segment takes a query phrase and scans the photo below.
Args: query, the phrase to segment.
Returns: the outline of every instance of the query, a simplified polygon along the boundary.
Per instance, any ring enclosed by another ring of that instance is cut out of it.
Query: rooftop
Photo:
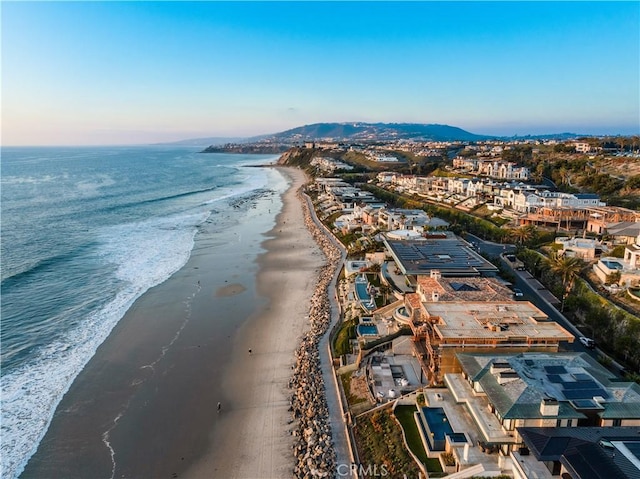
[[[431,270],[438,270],[445,276],[478,276],[482,273],[496,272],[497,268],[477,253],[465,242],[452,234],[448,234],[441,237],[432,237],[415,240],[395,240],[384,238],[385,245],[404,274],[411,275],[418,274],[422,275],[429,274]]]
[[[424,300],[431,300],[434,292],[438,294],[439,301],[496,301],[498,300],[507,301],[512,299],[513,292],[505,285],[499,281],[493,278],[472,277],[454,278],[435,278],[425,275],[421,275],[417,277],[418,292],[422,293]]]
[[[541,461],[559,461],[569,470],[575,473],[571,476],[577,478],[602,479],[611,477],[640,479],[640,427],[606,427],[552,428],[523,427],[518,430],[526,444],[536,458]]]
[[[573,342],[574,336],[555,322],[549,320],[547,316],[530,302],[526,301],[488,301],[480,302],[462,301],[442,302],[422,302],[423,310],[431,317],[439,317],[433,328],[442,340],[451,339],[489,339],[508,342],[521,342],[528,339],[537,340],[548,340]]]
[[[459,353],[457,357],[465,373],[475,382],[480,384],[490,401],[504,418],[542,418],[539,405],[543,399],[557,400],[559,407],[557,418],[585,418],[585,412],[594,413],[603,418],[640,418],[640,387],[635,383],[620,381],[611,373],[600,365],[586,353],[522,353],[515,355],[492,355]],[[505,376],[503,372],[512,372]]]

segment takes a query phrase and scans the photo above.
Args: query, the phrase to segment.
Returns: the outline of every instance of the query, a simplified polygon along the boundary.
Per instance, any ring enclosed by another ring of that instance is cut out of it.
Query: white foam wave
[[[69,177],[68,173],[63,175],[54,175],[32,176],[4,176],[0,181],[1,184],[6,185],[14,185],[35,184],[50,183],[56,181],[67,181]]]
[[[186,264],[193,248],[197,227],[208,219],[210,206],[199,212],[178,216],[151,219],[133,224],[104,227],[100,233],[100,256],[103,262],[115,265],[117,278],[121,281],[118,292],[102,309],[85,318],[73,329],[66,332],[46,347],[41,348],[33,358],[14,370],[6,372],[0,379],[0,388],[2,401],[1,420],[0,453],[2,457],[0,477],[15,478],[19,476],[47,431],[57,406],[77,376],[137,298],[152,287],[164,281]],[[205,204],[236,197],[267,186],[270,178],[264,168],[238,168],[242,173],[241,183],[215,190],[216,197]],[[85,187],[90,191],[105,184],[78,185],[81,190]],[[17,182],[32,180],[24,177]]]
[[[94,178],[81,181],[76,184],[76,188],[82,197],[93,196],[100,194],[100,190],[102,189],[116,184],[116,181],[109,175],[104,174],[102,175],[98,175]]]
[[[239,178],[242,183],[231,187],[223,187],[218,190],[216,197],[201,203],[204,205],[210,205],[217,202],[235,197],[266,187],[268,183],[268,178],[267,173],[264,169],[258,168],[238,168],[238,171],[244,172],[245,174]]]
[[[1,477],[11,478],[19,476],[45,434],[58,404],[76,377],[136,299],[150,288],[164,281],[186,264],[193,247],[197,226],[207,219],[209,213],[204,212],[196,214],[149,220],[144,222],[106,228],[103,233],[104,246],[101,253],[104,261],[117,266],[116,275],[125,285],[104,308],[85,319],[79,326],[40,350],[35,358],[3,376],[0,380],[2,396],[2,434],[0,450],[3,459]]]

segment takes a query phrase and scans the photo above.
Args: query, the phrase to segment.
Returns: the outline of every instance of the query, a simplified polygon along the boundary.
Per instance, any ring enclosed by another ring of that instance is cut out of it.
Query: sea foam
[[[0,453],[2,457],[0,476],[8,478],[18,477],[44,437],[58,405],[74,380],[93,356],[118,322],[137,299],[149,289],[163,282],[186,264],[192,251],[198,229],[212,214],[213,207],[266,186],[270,178],[265,170],[257,168],[238,168],[237,163],[224,165],[235,169],[233,182],[203,194],[196,203],[186,200],[176,200],[174,212],[168,215],[160,214],[144,220],[132,221],[128,223],[93,227],[98,244],[93,255],[102,271],[112,271],[108,285],[92,285],[103,296],[95,310],[71,322],[72,326],[56,335],[45,345],[39,347],[19,365],[3,372],[0,383],[2,397]],[[78,191],[92,195],[104,188],[113,185],[111,178],[105,175],[94,181],[77,182]],[[31,178],[24,174],[25,183],[31,183]],[[181,214],[176,211],[181,205],[185,206]],[[87,278],[87,283],[91,284],[92,278]]]

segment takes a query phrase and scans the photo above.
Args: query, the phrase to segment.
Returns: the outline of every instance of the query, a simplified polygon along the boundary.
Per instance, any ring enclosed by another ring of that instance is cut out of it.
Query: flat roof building
[[[428,274],[433,270],[439,270],[442,276],[478,276],[482,274],[494,274],[499,269],[474,251],[469,244],[457,237],[452,232],[442,232],[444,233],[431,235],[417,240],[393,240],[383,236],[383,240],[387,249],[404,275],[423,275]]]
[[[510,290],[494,278],[443,278],[435,271],[428,277],[419,276],[417,280],[417,292],[406,294],[404,304],[414,336],[416,355],[421,358],[424,371],[432,383],[440,383],[445,373],[461,371],[455,354],[466,351],[473,352],[492,352],[499,354],[508,351],[558,351],[561,342],[572,343],[575,339],[573,335],[528,301],[513,301]]]

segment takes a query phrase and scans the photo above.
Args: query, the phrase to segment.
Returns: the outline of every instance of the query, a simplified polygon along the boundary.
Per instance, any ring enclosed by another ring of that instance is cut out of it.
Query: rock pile
[[[327,262],[320,270],[317,285],[311,300],[309,315],[311,329],[303,338],[295,354],[294,374],[288,384],[293,392],[291,398],[291,411],[297,424],[292,434],[296,437],[293,447],[296,464],[294,468],[294,477],[308,479],[318,477],[336,477],[336,456],[332,441],[325,388],[320,365],[319,342],[329,327],[331,320],[331,312],[328,291],[328,287],[336,270],[341,264],[341,252],[324,231],[313,219],[306,200],[299,191],[298,196],[303,206],[305,221],[307,227],[327,258]]]

